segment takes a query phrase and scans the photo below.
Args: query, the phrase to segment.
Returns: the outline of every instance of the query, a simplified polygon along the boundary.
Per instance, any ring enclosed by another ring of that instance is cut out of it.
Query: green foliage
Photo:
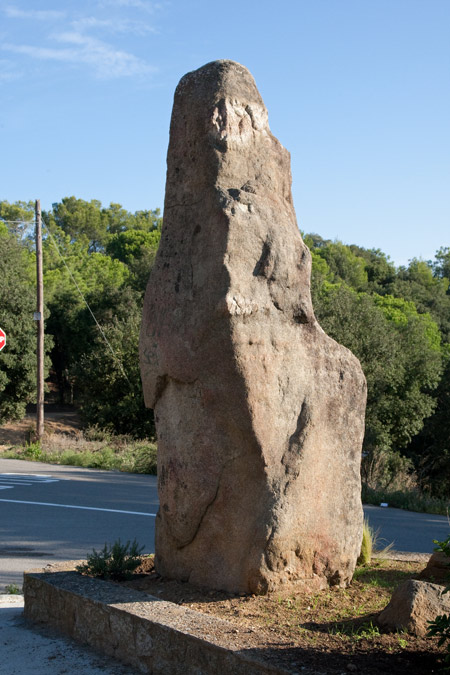
[[[20,594],[21,592],[19,586],[15,584],[9,584],[5,586],[5,590],[7,594],[16,595]]]
[[[96,427],[87,429],[84,435],[80,433],[75,438],[59,434],[45,434],[41,443],[32,443],[21,446],[15,446],[1,453],[2,458],[9,458],[43,462],[54,464],[85,467],[155,475],[157,471],[157,447],[155,443],[147,439],[137,440],[125,435],[117,435],[108,430],[101,429]]]
[[[435,261],[432,265],[433,273],[435,277],[440,279],[445,278],[450,281],[450,247],[441,247],[437,252],[435,256]]]
[[[363,483],[362,494],[362,499],[365,504],[371,504],[378,505],[383,502],[387,502],[391,507],[425,513],[447,515],[450,508],[450,499],[440,499],[429,495],[418,490],[419,489],[389,491],[371,488]]]
[[[112,204],[106,209],[96,199],[88,203],[71,197],[64,199],[49,212],[43,215],[47,229],[52,234],[44,241],[44,279],[50,312],[48,330],[55,338],[52,361],[62,399],[79,403],[86,424],[100,426],[122,434],[127,433],[145,439],[154,433],[153,414],[144,407],[138,362],[138,344],[143,296],[160,238],[161,220],[158,210],[129,213],[118,204]],[[101,331],[94,321],[91,310],[100,325]],[[55,240],[63,257],[63,261],[55,246]]]
[[[364,484],[368,487],[386,492],[400,491],[409,492],[413,491],[417,486],[417,478],[412,461],[395,450],[382,448],[368,450],[363,456],[361,468],[361,473]]]
[[[134,473],[150,474],[155,475],[157,474],[157,446],[153,443],[143,443],[141,444],[136,444],[133,468]]]
[[[367,519],[364,519],[363,528],[363,535],[360,554],[357,561],[357,565],[362,566],[366,566],[370,564],[374,555],[378,558],[384,558],[394,546],[393,541],[387,545],[380,548],[381,541],[379,536],[380,530],[374,531],[371,527]]]
[[[447,665],[447,670],[450,670],[450,615],[442,614],[444,615],[438,615],[433,621],[429,621],[428,636],[439,636],[438,646],[442,646],[446,643],[447,654],[444,660]],[[437,545],[435,549],[437,551],[443,552],[446,556],[450,558],[450,534],[444,541],[432,540]],[[445,588],[444,593],[450,592],[450,585]]]
[[[317,317],[325,331],[339,342],[349,348],[359,359],[367,379],[368,393],[364,450],[369,454],[378,453],[380,449],[403,448],[422,427],[424,418],[431,414],[436,403],[430,392],[438,383],[441,370],[441,355],[428,333],[429,319],[424,320],[412,312],[404,314],[401,310],[402,304],[394,309],[403,317],[401,322],[389,318],[392,308],[388,304],[388,311],[380,307],[374,297],[364,293],[358,293],[343,284],[336,285],[324,282],[320,293],[313,298]]]
[[[409,454],[416,466],[420,485],[424,491],[438,498],[449,498],[450,494],[450,359],[448,359],[440,382],[436,391],[436,408],[434,414],[425,421],[424,427],[420,434],[413,439],[408,449]]]
[[[23,454],[23,458],[32,461],[37,461],[41,460],[43,452],[40,441],[36,441],[28,444],[24,447]]]
[[[51,228],[55,226],[59,228],[69,235],[71,240],[81,242],[88,248],[89,252],[95,252],[103,249],[107,235],[107,220],[103,216],[101,209],[101,203],[96,200],[86,201],[72,197],[63,198],[61,202],[53,204],[52,212],[43,214],[43,218],[47,226]]]
[[[304,237],[312,253],[312,294],[316,314],[323,328],[335,339],[351,349],[360,360],[368,382],[368,399],[364,445],[363,478],[368,489],[416,497],[418,489],[445,502],[450,493],[450,247],[441,247],[433,261],[411,260],[408,266],[397,269],[382,251],[325,240],[315,233]],[[158,209],[129,212],[117,203],[104,208],[98,200],[85,201],[72,196],[55,203],[50,211],[44,213],[44,284],[48,311],[46,334],[53,337],[52,366],[62,401],[73,401],[80,406],[86,423],[138,438],[149,438],[154,434],[153,413],[144,408],[137,355],[143,296],[160,240],[162,220]],[[0,353],[0,421],[23,414],[25,404],[33,399],[35,386],[34,357],[35,344],[34,305],[34,243],[30,235],[34,212],[33,202],[4,202],[0,202],[0,271],[6,280],[4,291],[0,290],[0,325],[8,334],[8,347]],[[82,461],[115,464],[117,453],[104,451]],[[84,295],[114,351],[112,355],[79,292]]]
[[[369,292],[382,293],[385,288],[396,278],[396,269],[394,265],[384,253],[378,249],[367,250],[351,244],[349,248],[355,255],[361,258],[365,261],[365,265],[368,281],[368,288]]]
[[[439,636],[438,646],[441,646],[447,643],[447,653],[444,659],[446,666],[446,670],[450,670],[450,615],[445,614],[439,615],[432,621],[428,622],[429,626],[427,635],[431,637]]]
[[[19,240],[25,237],[29,232],[35,217],[35,207],[34,202],[27,202],[19,201],[11,204],[7,201],[0,201],[0,222],[5,220],[4,230],[15,236]],[[2,228],[0,224],[0,233]]]
[[[111,236],[106,248],[107,254],[114,258],[116,258],[127,265],[133,264],[137,258],[142,257],[146,249],[151,249],[156,251],[159,245],[161,233],[157,230],[150,231],[134,230],[128,230],[117,233]]]
[[[371,622],[365,622],[361,625],[356,627],[353,623],[343,624],[345,623],[337,624],[329,630],[330,634],[342,637],[343,636],[347,636],[352,638],[355,640],[362,640],[360,639],[370,640],[379,637],[380,633],[379,627]]]
[[[354,254],[349,247],[339,242],[329,242],[325,246],[321,246],[317,251],[318,255],[325,260],[331,273],[331,281],[336,282],[344,282],[356,290],[362,291],[366,289],[368,284],[368,276],[364,259]]]
[[[139,211],[133,214],[122,208],[120,204],[111,203],[108,208],[102,208],[101,202],[97,200],[87,201],[73,197],[64,197],[61,202],[53,204],[52,210],[48,212],[43,212],[43,219],[46,225],[52,232],[59,230],[69,236],[69,242],[79,242],[89,253],[103,251],[111,236],[124,231],[137,230],[148,232],[161,229],[161,220],[159,210]]]
[[[450,448],[448,444],[450,412],[450,377],[446,365],[450,360],[450,303],[449,282],[445,274],[449,251],[443,248],[438,252],[435,265],[414,259],[407,268],[396,268],[382,252],[323,240],[317,235],[305,235],[305,241],[312,249],[312,271],[311,288],[316,316],[326,332],[350,349],[359,358],[367,379],[368,393],[364,446],[363,479],[373,489],[408,492],[418,485],[436,496],[444,497],[450,495]]]
[[[121,544],[120,539],[111,546],[106,543],[103,548],[99,553],[94,548],[92,554],[88,555],[87,559],[87,563],[77,566],[75,570],[83,574],[107,580],[120,581],[130,578],[133,571],[141,564],[141,556],[144,546],[140,547],[135,540],[131,543]]]
[[[88,333],[90,339],[89,349],[85,348],[78,360],[74,372],[80,397],[81,411],[86,425],[96,424],[103,428],[107,428],[121,434],[129,434],[137,438],[146,438],[154,436],[154,420],[152,411],[145,409],[139,369],[138,345],[142,311],[139,299],[128,289],[116,303],[116,316],[109,316],[99,308],[95,311],[101,319],[102,328],[115,351],[113,355],[98,332],[91,329]]]
[[[434,549],[435,551],[444,553],[444,555],[450,558],[450,535],[448,535],[448,536],[445,540],[441,541],[437,540],[433,540],[433,543],[437,545]],[[450,565],[450,560],[449,562],[449,567]]]
[[[433,275],[433,268],[432,264],[413,259],[407,268],[399,268],[396,277],[385,289],[387,293],[413,302],[420,314],[428,312],[438,325],[442,335],[442,342],[450,342],[450,307],[449,278]]]
[[[3,228],[0,234],[0,277],[2,281],[0,288],[0,326],[7,335],[6,345],[0,353],[0,424],[12,419],[18,419],[24,416],[27,403],[35,400],[36,382],[36,325],[32,317],[36,306],[36,299],[33,281],[30,277],[30,252],[18,238]],[[49,351],[51,341],[47,338],[45,348]],[[47,358],[44,366],[48,368],[49,363]]]
[[[153,265],[154,259],[159,245],[161,233],[160,230],[145,231],[141,230],[126,230],[112,235],[106,247],[106,253],[113,258],[122,262],[127,265],[131,273],[133,288],[144,293],[148,281],[149,271]]]

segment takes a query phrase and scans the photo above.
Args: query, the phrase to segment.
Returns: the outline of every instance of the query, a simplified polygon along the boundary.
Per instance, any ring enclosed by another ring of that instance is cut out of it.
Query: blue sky
[[[432,258],[439,246],[450,246],[450,0],[229,0],[221,4],[205,0],[5,0],[0,0],[0,199],[11,201],[40,198],[43,209],[66,196],[120,203],[130,211],[163,206],[168,131],[174,90],[182,75],[214,59],[229,58],[244,64],[252,73],[268,109],[271,130],[292,154],[293,196],[300,229],[387,252],[396,264],[406,264],[412,257]]]

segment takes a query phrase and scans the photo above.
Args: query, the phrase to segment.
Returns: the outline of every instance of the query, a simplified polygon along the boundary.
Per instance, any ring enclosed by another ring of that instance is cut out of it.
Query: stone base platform
[[[246,675],[261,674],[283,675],[294,672],[271,664],[263,649],[250,649],[245,634],[236,634],[236,630],[228,622],[114,583],[83,576],[74,571],[75,562],[56,564],[49,568],[28,571],[24,573],[25,616],[35,622],[49,625],[76,640],[133,667],[139,672],[157,675],[216,675],[221,674]],[[309,668],[301,672],[308,674]]]

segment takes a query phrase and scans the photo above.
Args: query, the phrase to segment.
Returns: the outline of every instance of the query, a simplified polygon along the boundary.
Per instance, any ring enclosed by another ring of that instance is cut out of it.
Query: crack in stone
[[[214,495],[210,501],[205,507],[202,515],[200,516],[198,524],[194,533],[190,540],[184,544],[177,546],[178,550],[182,550],[193,542],[201,528],[203,522],[209,511],[214,504],[218,496],[222,480],[222,477],[226,467],[234,461],[240,456],[236,455],[223,464],[217,482],[217,486]]]

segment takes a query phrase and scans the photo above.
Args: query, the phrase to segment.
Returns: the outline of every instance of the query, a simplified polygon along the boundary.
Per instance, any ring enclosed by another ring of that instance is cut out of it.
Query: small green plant
[[[373,530],[370,526],[368,521],[365,517],[363,525],[363,536],[361,546],[361,551],[357,561],[357,565],[366,565],[370,563],[372,558],[373,549],[373,545],[375,537],[375,534]]]
[[[450,535],[448,535],[448,537],[443,541],[433,540],[433,543],[436,544],[434,550],[438,552],[442,552],[445,555],[450,558]],[[450,562],[449,560],[449,564],[450,566]]]
[[[356,641],[363,639],[369,640],[379,636],[380,634],[379,628],[371,622],[365,622],[357,628],[352,623],[344,624],[338,624],[328,630],[330,633],[342,638],[344,637],[351,638]]]
[[[42,450],[40,442],[36,441],[37,442],[31,442],[26,445],[23,452],[24,457],[32,461],[37,461],[41,458],[42,454]]]
[[[393,548],[393,542],[382,548],[380,548],[379,528],[376,532],[371,527],[367,519],[364,519],[363,528],[363,537],[361,547],[361,551],[357,561],[357,564],[361,566],[370,564],[373,557],[381,558],[386,557],[386,554]]]
[[[450,670],[450,615],[442,614],[444,615],[438,615],[433,621],[429,621],[428,637],[439,636],[438,646],[443,646],[447,641],[447,653],[444,659],[446,666],[446,670]]]
[[[16,595],[20,594],[20,587],[15,584],[9,584],[5,586],[5,590],[7,594]]]
[[[450,670],[450,615],[442,614],[444,615],[438,615],[433,621],[429,621],[428,636],[439,636],[438,646],[441,646],[447,643],[446,647],[447,653],[444,659],[446,665],[445,670]],[[450,534],[444,541],[432,540],[436,544],[435,551],[442,552],[446,556],[450,558]],[[444,589],[443,593],[450,592],[450,584]]]
[[[130,578],[131,574],[141,563],[141,556],[144,546],[140,547],[135,540],[131,543],[121,544],[120,539],[111,546],[105,543],[103,549],[98,553],[94,548],[92,554],[88,555],[87,562],[76,567],[77,571],[83,574],[107,580],[120,581]]]
[[[355,633],[355,637],[360,638],[368,639],[372,639],[379,636],[380,634],[379,628],[371,622],[364,623]]]

